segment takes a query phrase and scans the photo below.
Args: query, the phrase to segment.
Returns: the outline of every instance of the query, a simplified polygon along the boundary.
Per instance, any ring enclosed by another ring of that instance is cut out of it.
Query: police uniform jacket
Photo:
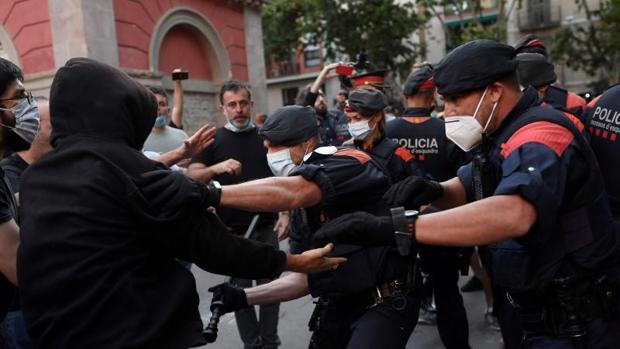
[[[508,290],[515,300],[529,305],[543,302],[545,298],[550,296],[550,281],[557,277],[600,274],[618,267],[618,255],[620,239],[614,226],[602,186],[602,180],[598,166],[585,140],[571,122],[558,111],[548,106],[541,106],[536,91],[529,87],[497,131],[486,142],[495,183],[493,195],[519,195],[533,205],[537,214],[537,220],[529,232],[522,237],[501,242],[491,245],[491,272],[495,283]],[[471,163],[459,169],[458,176],[466,188],[469,200],[474,200],[473,168]]]

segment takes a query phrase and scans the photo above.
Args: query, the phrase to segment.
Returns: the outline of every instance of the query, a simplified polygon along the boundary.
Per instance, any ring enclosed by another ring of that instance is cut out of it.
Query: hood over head
[[[154,123],[157,112],[157,104],[155,96],[143,86],[116,68],[87,58],[75,58],[70,60],[56,72],[51,88],[49,105],[51,117],[52,131],[51,143],[55,146],[64,138],[76,135],[120,141],[137,150],[141,150],[144,142],[148,136]]]

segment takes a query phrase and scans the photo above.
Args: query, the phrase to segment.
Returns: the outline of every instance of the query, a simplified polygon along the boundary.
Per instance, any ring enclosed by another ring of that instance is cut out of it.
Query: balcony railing
[[[529,5],[524,9],[520,10],[517,17],[518,26],[520,31],[526,31],[550,28],[560,26],[561,22],[561,6],[552,6],[548,3],[541,3],[543,4]]]

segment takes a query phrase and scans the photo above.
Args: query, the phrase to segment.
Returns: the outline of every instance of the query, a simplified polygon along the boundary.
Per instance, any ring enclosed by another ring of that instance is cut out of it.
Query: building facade
[[[27,84],[35,96],[47,96],[56,70],[72,57],[88,57],[120,68],[145,85],[163,87],[171,92],[173,84],[169,74],[174,68],[189,70],[190,79],[183,82],[185,92],[184,123],[190,133],[206,122],[222,124],[222,117],[217,110],[219,103],[217,95],[222,82],[232,78],[252,84],[256,112],[267,112],[267,95],[263,53],[260,11],[263,1],[255,0],[1,0],[0,5],[0,55],[14,62],[24,70]]]
[[[508,0],[500,2],[499,0],[480,0],[481,13],[475,14],[473,8],[469,7],[473,2],[469,1],[453,2],[462,5],[458,8],[451,6],[444,7],[438,6],[431,11],[434,15],[429,20],[425,28],[412,34],[415,41],[424,41],[427,46],[426,60],[432,63],[438,63],[454,45],[449,42],[447,30],[457,31],[462,24],[466,25],[474,20],[478,21],[483,25],[496,25],[501,17],[505,19],[506,37],[507,44],[513,44],[527,34],[537,34],[551,51],[553,33],[564,26],[587,24],[586,14],[574,0]],[[582,72],[573,70],[561,64],[556,64],[556,73],[558,77],[558,84],[578,93],[586,92],[592,79]],[[598,10],[600,4],[598,0],[585,0],[592,11]],[[503,3],[504,9],[500,8]]]

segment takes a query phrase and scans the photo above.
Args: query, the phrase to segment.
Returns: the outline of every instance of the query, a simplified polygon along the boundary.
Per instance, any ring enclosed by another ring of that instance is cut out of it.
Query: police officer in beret
[[[362,150],[372,156],[390,177],[393,184],[411,175],[424,175],[414,161],[414,157],[406,149],[387,137],[385,133],[386,124],[384,110],[387,104],[385,95],[378,89],[357,88],[350,93],[345,110],[348,122],[348,128],[352,139],[344,145],[351,145],[358,149]]]
[[[547,103],[562,110],[566,110],[581,118],[582,115],[586,107],[586,100],[575,93],[555,85],[549,85],[543,89],[544,95],[543,100]],[[518,54],[525,53],[535,53],[543,55],[548,62],[549,55],[545,46],[538,36],[532,34],[528,34],[519,40],[514,46]]]
[[[435,82],[445,101],[447,136],[466,151],[480,144],[487,155],[487,161],[475,166],[471,163],[460,168],[456,178],[439,183],[419,178],[409,178],[392,187],[386,196],[390,203],[412,209],[429,202],[445,211],[419,216],[397,210],[392,216],[377,217],[363,212],[339,217],[317,231],[315,237],[370,246],[389,244],[405,245],[417,243],[460,246],[490,244],[491,261],[490,266],[492,280],[505,289],[524,331],[523,348],[620,348],[620,302],[620,237],[613,220],[603,186],[603,179],[594,154],[579,130],[556,109],[542,105],[533,87],[521,92],[515,72],[517,67],[515,48],[487,40],[475,40],[456,48],[440,62],[435,71]]]
[[[393,247],[367,247],[351,244],[335,244],[332,255],[347,258],[347,262],[336,269],[323,273],[307,274],[293,273],[267,284],[243,290],[223,284],[212,289],[215,298],[224,301],[224,311],[232,311],[244,307],[294,299],[310,294],[319,299],[309,325],[313,332],[310,348],[390,348],[399,349],[404,347],[417,322],[419,302],[414,293],[416,276],[415,251],[400,251]],[[309,226],[314,231],[327,221],[358,210],[376,214],[387,214],[388,208],[382,199],[383,194],[390,188],[391,179],[382,170],[380,165],[364,152],[353,148],[320,147],[316,149],[318,132],[313,109],[309,107],[287,106],[277,110],[268,118],[260,132],[268,151],[267,158],[275,177],[222,187],[221,205],[263,211],[276,211],[305,207]],[[323,244],[312,238],[311,245]]]
[[[520,85],[523,87],[532,86],[537,90],[541,99],[545,100],[553,83],[557,80],[557,76],[554,70],[554,66],[546,59],[544,55],[537,53],[521,53],[516,56],[517,61],[519,62],[517,70]],[[584,125],[580,118],[584,115],[574,115],[575,109],[570,110],[564,105],[551,105],[564,113],[566,117],[570,119],[580,131],[584,131]]]
[[[438,181],[444,181],[454,177],[459,167],[469,161],[468,155],[446,137],[444,121],[431,117],[431,110],[435,103],[436,89],[433,78],[433,67],[426,63],[411,73],[406,80],[403,89],[407,107],[402,115],[387,123],[386,135],[400,145],[405,146],[419,167]],[[431,246],[423,246],[420,252],[422,259],[422,270],[430,275],[428,279],[431,293],[434,293],[437,310],[437,327],[442,341],[446,348],[469,348],[468,339],[468,323],[462,297],[458,289],[459,270],[468,268],[472,249]]]

